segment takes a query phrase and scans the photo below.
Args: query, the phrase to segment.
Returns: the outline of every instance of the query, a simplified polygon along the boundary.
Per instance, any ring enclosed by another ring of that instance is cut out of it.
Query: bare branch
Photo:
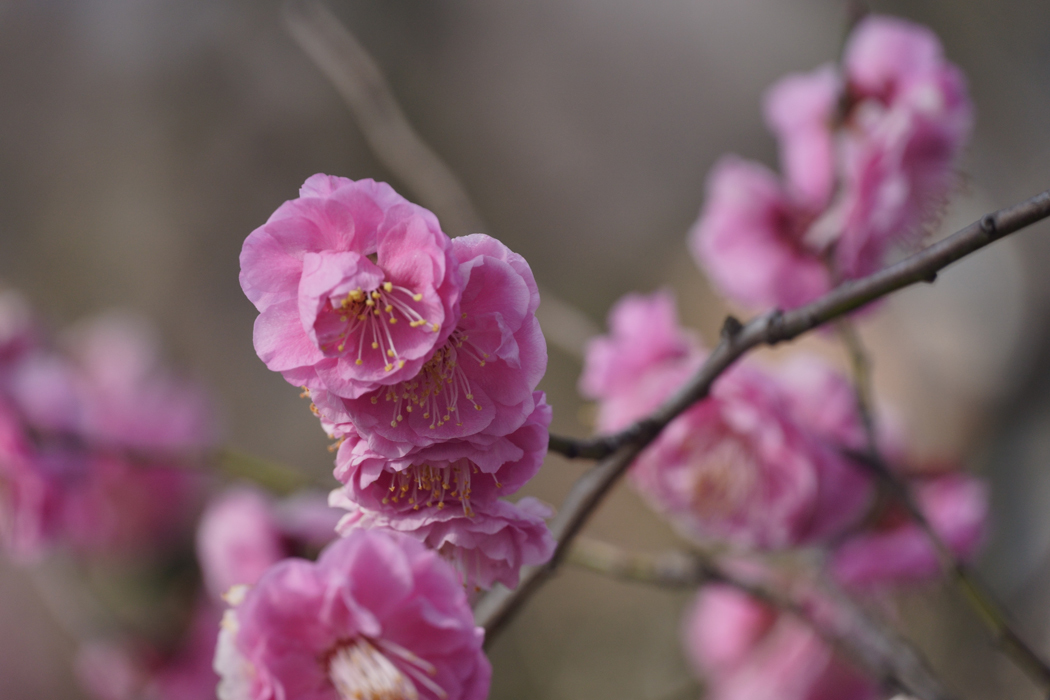
[[[997,240],[1050,216],[1050,190],[1023,202],[988,215],[952,235],[893,265],[866,277],[845,282],[813,302],[792,311],[770,311],[741,326],[728,321],[720,342],[691,381],[655,412],[618,433],[582,440],[555,438],[550,448],[570,458],[601,459],[616,452],[621,447],[642,441],[647,444],[668,422],[707,394],[713,381],[741,356],[759,345],[773,345],[787,341],[895,291],[919,282],[933,283],[938,272],[959,259]]]
[[[947,700],[952,697],[911,644],[900,636],[886,623],[837,590],[820,590],[821,599],[832,601],[837,614],[830,617],[818,613],[813,604],[814,587],[810,585],[795,589],[778,586],[760,576],[740,576],[714,559],[698,553],[670,552],[654,555],[631,552],[603,542],[580,538],[574,544],[566,561],[614,578],[674,588],[695,588],[706,583],[717,582],[732,586],[771,606],[796,616],[808,625],[824,640],[874,677],[890,692],[905,690],[916,696],[930,700]]]
[[[369,53],[320,0],[292,0],[285,5],[285,15],[290,34],[332,83],[347,105],[377,158],[409,187],[418,198],[436,211],[445,228],[458,234],[484,231],[481,219],[455,174],[413,128],[401,108],[380,68]]]

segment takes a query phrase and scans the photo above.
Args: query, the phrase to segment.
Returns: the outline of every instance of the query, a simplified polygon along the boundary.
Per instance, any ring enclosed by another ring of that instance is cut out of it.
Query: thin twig
[[[692,380],[654,413],[617,433],[586,439],[556,438],[550,449],[572,458],[603,459],[624,446],[642,441],[648,442],[667,423],[706,394],[712,382],[739,357],[760,345],[772,345],[789,340],[900,289],[919,282],[933,283],[939,271],[963,257],[997,240],[1050,216],[1050,190],[1013,206],[987,215],[952,235],[893,265],[866,277],[845,282],[813,302],[792,311],[770,311],[741,326],[738,321],[729,332],[723,332],[721,340]]]
[[[941,269],[1000,238],[1050,216],[1050,190],[1028,200],[991,214],[900,262],[866,277],[845,282],[812,303],[788,312],[776,310],[763,314],[744,325],[734,324],[707,358],[697,373],[673,396],[651,415],[616,434],[583,441],[555,438],[555,447],[573,446],[562,454],[601,459],[573,485],[551,527],[558,544],[551,562],[523,572],[521,583],[515,591],[497,586],[479,602],[475,611],[478,622],[485,627],[487,644],[507,624],[513,615],[559,566],[571,541],[608,492],[641,451],[652,442],[669,422],[707,395],[714,381],[740,357],[759,345],[772,345],[789,340],[901,288],[920,282],[932,282]],[[913,688],[906,688],[911,694],[925,698]]]
[[[821,590],[820,599],[833,603],[836,614],[831,616],[819,614],[820,605],[814,606],[814,586],[798,588],[775,586],[758,574],[746,576],[739,575],[713,558],[699,553],[669,552],[656,555],[631,552],[603,542],[578,538],[566,561],[617,579],[675,588],[695,588],[706,583],[721,583],[732,586],[769,605],[799,618],[826,642],[864,669],[891,692],[906,690],[924,698],[945,700],[951,697],[918,652],[888,625],[837,591]]]
[[[931,542],[942,570],[953,582],[993,636],[1003,652],[1012,660],[1045,692],[1050,692],[1050,668],[1012,627],[1005,613],[983,586],[974,572],[959,559],[936,531],[919,505],[911,489],[885,461],[879,448],[875,421],[870,360],[860,337],[848,317],[837,321],[837,330],[850,358],[853,374],[857,407],[866,435],[868,464],[896,500],[901,503]]]
[[[354,36],[320,0],[291,0],[285,4],[285,18],[290,34],[339,92],[377,158],[419,198],[438,214],[444,228],[457,234],[484,231],[481,218],[455,174],[413,128],[402,110],[378,64]]]

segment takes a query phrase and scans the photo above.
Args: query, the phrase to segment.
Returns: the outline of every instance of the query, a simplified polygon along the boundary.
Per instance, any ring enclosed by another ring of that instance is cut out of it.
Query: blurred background
[[[327,441],[297,390],[266,369],[252,351],[251,331],[256,312],[237,286],[238,256],[244,237],[316,171],[403,184],[377,161],[338,94],[287,34],[278,0],[0,0],[0,283],[20,289],[57,327],[110,307],[130,308],[153,319],[178,366],[206,382],[221,402],[229,442],[242,450],[324,476],[332,467]],[[545,384],[560,433],[587,434],[587,415],[574,390],[581,363],[571,346],[603,323],[608,307],[625,292],[669,286],[677,292],[684,320],[713,342],[726,309],[708,288],[686,251],[684,237],[702,202],[705,174],[718,156],[730,151],[775,165],[775,147],[758,110],[763,89],[787,71],[807,70],[838,55],[848,12],[844,3],[830,0],[331,0],[331,7],[378,60],[411,122],[458,174],[492,233],[529,260],[542,287],[583,314],[542,318],[564,347],[553,347]],[[864,321],[863,334],[873,350],[878,396],[895,407],[916,450],[927,457],[959,459],[993,483],[993,523],[980,570],[1035,648],[1050,655],[1050,274],[1050,227],[1044,222],[942,273],[937,284],[900,293]],[[586,572],[566,569],[538,595],[493,650],[495,698],[629,698],[651,700],[699,697],[678,647],[679,617],[691,595],[605,580]],[[959,195],[942,223],[945,231],[1050,187],[1050,8],[1045,0],[900,0],[869,5],[931,26],[970,79],[978,120]],[[932,589],[901,601],[905,627],[964,698],[1038,697],[1022,676],[993,649],[979,624],[951,590]],[[0,562],[0,698],[81,698],[69,666],[74,645],[48,616],[22,571]],[[626,488],[619,488],[591,524],[588,534],[639,549],[663,549],[675,542],[669,530]],[[557,505],[583,467],[551,457],[529,492]],[[837,358],[829,341],[817,336],[800,344]],[[798,349],[798,343],[767,354],[772,361]]]

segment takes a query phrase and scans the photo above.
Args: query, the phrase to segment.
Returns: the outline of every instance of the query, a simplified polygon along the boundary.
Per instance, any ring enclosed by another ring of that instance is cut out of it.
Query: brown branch
[[[331,82],[345,102],[377,158],[421,200],[437,212],[445,228],[457,234],[484,231],[481,218],[455,174],[413,128],[398,103],[378,64],[354,36],[320,0],[291,0],[285,4],[285,18],[290,34]]]
[[[933,283],[939,271],[963,257],[997,240],[1050,216],[1050,190],[1023,202],[988,215],[950,236],[895,264],[866,277],[845,282],[813,302],[794,310],[783,312],[775,309],[743,325],[731,317],[727,320],[719,343],[695,376],[674,396],[650,416],[617,433],[582,440],[554,437],[550,449],[571,458],[604,459],[623,447],[641,442],[647,444],[668,422],[707,394],[712,382],[739,357],[760,345],[773,345],[787,341],[904,287],[920,282]]]
[[[1050,216],[1050,190],[1028,200],[991,214],[900,262],[864,278],[845,282],[812,303],[788,312],[776,310],[763,314],[744,325],[727,321],[721,340],[692,379],[651,415],[619,433],[590,440],[574,441],[555,437],[552,447],[560,447],[567,456],[597,458],[601,460],[573,485],[551,527],[558,544],[550,563],[524,571],[521,583],[514,592],[499,586],[485,596],[476,607],[476,619],[486,630],[486,644],[491,641],[524,603],[560,565],[572,540],[608,492],[641,451],[652,442],[668,423],[695,403],[707,396],[714,381],[740,357],[759,345],[772,345],[789,340],[892,292],[918,282],[933,282],[939,271],[963,257],[1007,235]],[[924,698],[915,688],[907,688],[909,693]]]
[[[818,614],[813,605],[812,587],[791,591],[755,576],[744,577],[735,573],[712,558],[698,553],[668,552],[656,555],[631,552],[603,542],[578,538],[568,556],[568,562],[617,579],[674,588],[695,588],[703,584],[716,582],[732,586],[771,606],[799,618],[826,642],[867,672],[891,692],[904,691],[929,700],[947,700],[952,697],[916,650],[883,621],[837,590],[821,590],[821,596],[833,603],[837,614],[832,619]]]

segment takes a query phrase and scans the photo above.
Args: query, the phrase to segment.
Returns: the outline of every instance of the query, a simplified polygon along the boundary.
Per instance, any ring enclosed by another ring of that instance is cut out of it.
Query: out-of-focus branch
[[[562,448],[566,456],[599,458],[599,462],[573,485],[550,529],[559,542],[550,563],[524,571],[520,586],[513,591],[496,586],[476,607],[476,618],[487,630],[487,643],[499,632],[522,605],[560,565],[572,540],[608,492],[641,451],[652,442],[669,422],[707,395],[714,381],[740,357],[760,345],[772,345],[789,340],[892,292],[918,282],[934,282],[938,271],[961,258],[1009,234],[1050,216],[1050,190],[1021,203],[991,214],[900,262],[864,278],[846,282],[810,304],[788,312],[774,310],[743,324],[732,318],[726,320],[721,340],[695,375],[673,396],[651,415],[617,434],[581,441],[554,437],[553,446]],[[911,694],[925,698],[913,688],[908,688]]]
[[[840,319],[837,324],[837,330],[849,357],[853,372],[857,409],[866,434],[867,451],[862,459],[897,501],[905,507],[911,517],[922,529],[933,547],[942,570],[962,593],[966,601],[982,620],[1003,652],[1021,668],[1045,693],[1050,691],[1050,667],[1020,636],[1012,627],[1005,613],[979,581],[975,573],[957,557],[936,531],[921,509],[908,484],[897,475],[884,459],[879,448],[875,421],[870,361],[862,340],[849,319]]]
[[[377,158],[421,200],[437,212],[445,228],[457,234],[484,231],[481,219],[455,174],[415,131],[402,110],[378,64],[354,36],[320,0],[291,0],[285,4],[285,17],[290,34],[330,81],[342,97]]]
[[[413,192],[420,202],[437,213],[445,229],[455,235],[486,231],[482,218],[467,192],[453,171],[416,131],[402,110],[392,89],[375,60],[356,38],[320,0],[289,0],[285,6],[285,18],[289,32],[308,56],[330,81],[342,97],[377,158]],[[580,358],[587,339],[600,331],[587,316],[546,289],[541,289],[542,305],[536,313],[547,339],[556,347],[572,357]]]
[[[732,586],[771,606],[800,618],[823,639],[877,679],[891,692],[904,690],[927,700],[948,700],[951,696],[911,644],[897,634],[892,628],[847,597],[835,591],[822,591],[823,599],[831,598],[836,615],[819,615],[806,589],[794,590],[772,585],[756,576],[743,576],[736,574],[713,559],[697,553],[667,552],[655,555],[631,552],[603,542],[580,538],[575,541],[566,561],[617,579],[675,588],[694,588],[706,583],[718,582]]]
[[[581,440],[553,437],[551,449],[571,458],[603,459],[624,447],[642,442],[648,444],[667,423],[697,401],[706,396],[712,382],[741,356],[761,345],[773,345],[787,341],[895,291],[919,282],[933,283],[939,271],[963,257],[997,240],[1050,216],[1050,190],[1011,207],[989,214],[954,234],[893,265],[866,277],[845,282],[812,303],[790,311],[772,310],[743,325],[733,317],[727,318],[720,342],[694,377],[653,414],[617,433]]]
[[[230,447],[226,447],[216,451],[212,458],[212,463],[217,471],[229,477],[250,480],[277,494],[289,494],[301,489],[311,487],[329,490],[333,487],[329,481],[317,481],[306,474],[282,464],[276,463]]]

